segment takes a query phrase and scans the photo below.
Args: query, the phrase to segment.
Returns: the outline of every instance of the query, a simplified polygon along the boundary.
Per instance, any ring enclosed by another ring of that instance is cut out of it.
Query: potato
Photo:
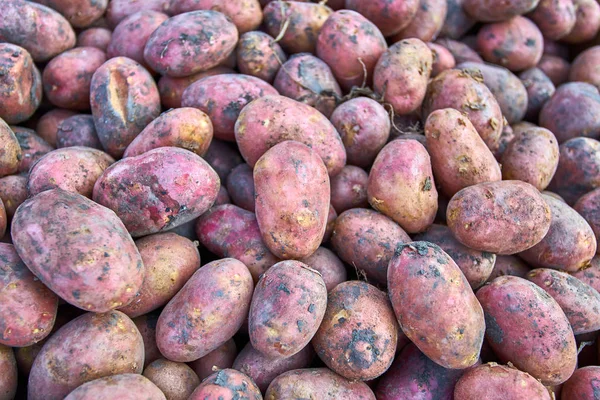
[[[132,320],[138,329],[143,339],[145,356],[144,363],[144,368],[152,362],[162,357],[156,343],[156,326],[159,315],[159,312],[152,312],[145,315],[132,319]]]
[[[562,58],[554,55],[544,54],[540,60],[536,67],[542,70],[551,80],[555,86],[557,86],[567,81],[569,76],[570,66],[569,62]]]
[[[195,11],[175,16],[162,23],[149,37],[144,50],[144,57],[150,68],[162,74],[177,77],[183,77],[215,67],[225,60],[234,49],[238,39],[238,32],[234,24],[223,14],[216,11]],[[202,26],[202,30],[198,31],[195,26]]]
[[[117,25],[112,33],[111,39],[106,51],[107,56],[110,58],[121,56],[129,58],[139,63],[147,69],[149,68],[144,58],[144,48],[151,34],[164,22],[170,17],[162,12],[151,10],[142,10],[126,17]]]
[[[146,126],[133,140],[125,150],[123,157],[131,157],[138,156],[153,149],[161,147],[169,146],[182,148],[190,151],[200,156],[204,156],[207,152],[213,136],[213,125],[208,115],[201,111],[193,108],[178,108],[164,112]]]
[[[42,83],[41,76],[33,61],[32,57],[24,48],[8,43],[0,43],[0,67],[3,73],[0,83],[0,118],[11,124],[23,122],[32,116],[39,106],[42,98]],[[1,28],[0,28],[0,41],[2,37]]]
[[[5,400],[11,400],[15,398],[18,382],[18,373],[17,366],[12,348],[0,344],[0,369],[4,372],[0,376],[0,399]]]
[[[41,137],[53,147],[57,147],[57,133],[61,123],[68,118],[78,114],[74,111],[63,109],[52,109],[40,117],[36,126],[35,130],[40,137]]]
[[[320,325],[327,305],[327,292],[325,284],[320,274],[299,261],[290,260],[278,263],[265,272],[257,284],[252,300],[249,316],[249,328],[250,340],[254,348],[266,357],[274,359],[290,357],[302,350],[312,339]]]
[[[15,135],[19,143],[19,145],[22,150],[22,157],[19,165],[18,172],[23,173],[28,173],[32,165],[38,160],[46,154],[54,150],[48,143],[36,134],[34,130],[17,126],[10,126]]]
[[[180,14],[200,10],[211,10],[218,11],[229,17],[241,34],[257,29],[261,23],[262,19],[262,11],[258,0],[238,0],[223,2],[216,0],[171,0],[170,11],[174,14]]]
[[[361,14],[371,21],[377,26],[384,36],[390,36],[398,32],[407,27],[417,14],[419,6],[419,0],[413,0],[395,1],[391,2],[384,0],[375,0],[367,2],[356,0],[346,0],[345,7]]]
[[[92,115],[84,114],[77,114],[65,119],[59,126],[56,133],[56,142],[57,148],[64,148],[76,146],[80,146],[102,150],[103,149],[95,128],[94,119]]]
[[[568,34],[560,39],[564,42],[573,44],[585,42],[594,38],[597,34],[600,28],[600,6],[596,1],[590,0],[573,0],[574,6],[575,6],[576,20],[575,24]]]
[[[253,170],[249,165],[244,163],[235,167],[228,176],[227,183],[227,191],[232,200],[232,203],[248,211],[255,212],[255,191],[253,175]]]
[[[441,45],[434,43],[426,43],[432,53],[433,60],[431,76],[434,77],[438,75],[442,72],[446,70],[454,68],[456,64],[454,57],[450,51]]]
[[[108,29],[100,27],[94,27],[83,30],[79,33],[77,37],[77,47],[94,47],[106,52],[107,48],[110,43],[112,35],[112,31]]]
[[[231,200],[228,193],[226,188],[223,186],[221,186],[218,193],[217,198],[213,204],[213,207],[220,205],[227,204],[231,204]]]
[[[535,284],[514,276],[502,276],[480,289],[476,294],[485,312],[486,326],[486,336],[493,351],[503,362],[510,361],[519,369],[528,373],[546,385],[557,385],[567,380],[575,369],[577,354],[575,339],[567,318],[557,302],[548,294]]]
[[[585,219],[565,203],[550,196],[542,194],[543,199],[551,209],[552,218],[549,231],[539,243],[518,255],[533,267],[552,268],[570,272],[574,272],[587,266],[596,253],[597,245],[596,239],[593,231]]]
[[[573,208],[583,217],[593,230],[597,243],[600,238],[600,214],[596,211],[600,209],[600,197],[599,199],[600,190],[595,189],[581,197],[575,204]]]
[[[451,197],[463,188],[480,183],[498,181],[502,180],[502,172],[492,153],[467,117],[455,109],[447,108],[432,112],[428,117],[425,124],[426,147],[431,159],[431,163],[435,179],[441,190],[447,197]]]
[[[262,396],[260,391],[254,382],[247,375],[232,369],[225,369],[214,373],[204,380],[194,391],[189,398],[189,400],[195,400],[216,399],[220,398],[225,399],[237,399],[262,400]]]
[[[537,120],[539,113],[546,102],[551,98],[555,91],[555,87],[551,79],[539,68],[535,67],[524,71],[518,75],[527,91],[527,99],[528,97],[527,108],[525,118],[529,120]]]
[[[108,4],[108,0],[82,0],[76,1],[54,0],[37,0],[34,2],[42,4],[57,11],[65,17],[73,27],[84,28],[91,25],[99,19],[100,19],[106,10]]]
[[[369,280],[379,284],[386,285],[388,265],[396,250],[404,243],[412,241],[404,230],[388,217],[370,209],[362,209],[358,208],[345,211],[340,214],[336,221],[331,241],[333,249],[341,259],[366,275]]]
[[[278,95],[277,90],[267,83],[255,77],[238,74],[220,74],[204,78],[190,85],[184,92],[182,96],[182,106],[197,108],[204,112],[209,116],[214,128],[214,136],[221,140],[235,141],[234,127],[241,110],[254,99],[269,95]]]
[[[242,350],[234,361],[232,368],[250,377],[260,390],[264,393],[272,381],[280,375],[286,372],[297,369],[307,367],[311,362],[314,356],[314,351],[310,344],[303,348],[301,351],[290,357],[281,359],[271,359],[263,355],[252,347],[251,343],[248,343]]]
[[[346,165],[341,172],[330,180],[331,192],[331,205],[340,213],[352,208],[368,208],[367,192],[368,174],[363,169],[350,165]]]
[[[35,62],[44,62],[69,49],[74,47],[76,39],[75,32],[69,23],[62,15],[48,7],[28,1],[17,0],[2,1],[3,17],[0,23],[0,42],[7,42],[22,47],[28,51]]]
[[[252,277],[245,265],[235,259],[225,258],[207,264],[195,272],[183,287],[164,308],[158,320],[156,333],[157,345],[164,357],[172,361],[189,362],[204,356],[217,348],[227,341],[238,331],[247,315],[252,295],[253,284]]]
[[[458,39],[463,36],[472,28],[476,21],[468,15],[462,7],[464,0],[447,0],[447,13],[442,27],[440,32],[440,36],[451,39]]]
[[[530,20],[524,17],[518,16],[509,20],[500,22],[491,23],[483,26],[478,33],[477,38],[477,47],[482,56],[486,61],[502,65],[512,71],[521,71],[535,66],[540,60],[543,50],[543,37],[537,26]],[[493,7],[489,9],[497,12],[497,7]]]
[[[546,387],[533,377],[527,373],[510,366],[499,365],[493,362],[478,366],[465,372],[463,376],[458,380],[454,392],[454,400],[476,400],[490,397],[490,393],[496,394],[505,398],[521,399],[550,400],[551,398]]]
[[[123,57],[117,57],[109,60],[96,70],[92,78],[90,92],[91,109],[99,138],[105,150],[113,157],[121,157],[125,149],[142,130],[149,123],[160,114],[160,101],[157,88],[150,74],[137,63],[130,59]]]
[[[274,255],[283,259],[308,257],[319,247],[326,229],[330,195],[330,184],[325,165],[316,152],[301,143],[293,141],[284,141],[271,148],[259,159],[254,168],[254,178],[256,198],[256,217],[264,243]]]
[[[539,0],[508,0],[503,2],[499,2],[492,0],[464,0],[462,4],[465,11],[472,17],[478,21],[484,22],[505,21],[517,16],[525,14],[535,9],[539,2]]]
[[[276,1],[272,1],[263,9],[263,20],[267,33],[275,38],[280,38],[279,43],[284,50],[289,53],[298,53],[305,52],[314,53],[316,46],[319,33],[324,23],[329,17],[333,13],[332,9],[323,4],[316,4],[296,2]]]
[[[17,172],[23,156],[23,153],[18,140],[11,128],[0,117],[0,140],[3,144],[0,150],[0,178]]]
[[[64,400],[108,400],[116,398],[123,400],[133,400],[141,398],[149,400],[167,400],[162,391],[153,383],[143,376],[136,374],[118,374],[93,380],[80,386],[68,395]]]
[[[351,381],[344,378],[326,368],[312,368],[308,369],[299,369],[290,371],[283,374],[274,379],[269,386],[265,394],[265,399],[281,399],[312,398],[322,400],[334,400],[338,399],[353,400],[375,400],[375,396],[372,391],[366,383],[358,381]]]
[[[435,363],[426,356],[413,344],[408,344],[396,359],[390,368],[382,377],[377,384],[375,392],[378,400],[408,399],[418,398],[437,399],[452,399],[455,385],[465,370],[447,369]]]
[[[374,69],[379,57],[387,50],[387,44],[384,37],[376,26],[370,21],[357,12],[349,10],[340,10],[332,14],[327,20],[322,27],[317,40],[316,51],[317,56],[329,65],[341,87],[347,92],[351,90],[353,86],[359,87],[372,82]]]
[[[109,3],[106,14],[106,20],[110,28],[114,28],[125,18],[140,11],[147,10],[152,10],[161,12],[167,14],[171,14],[170,9],[170,0],[146,0],[142,2],[137,0],[111,0]]]
[[[597,382],[600,376],[600,367],[596,366],[588,366],[586,367],[577,369],[568,381],[563,386],[561,393],[563,399],[570,400],[579,400],[592,399],[597,395],[598,389]]]
[[[424,230],[433,222],[437,209],[438,194],[434,182],[430,158],[425,148],[415,140],[407,140],[399,139],[391,142],[384,147],[378,155],[370,171],[367,190],[370,206],[395,220],[407,233],[416,233]]]
[[[220,185],[217,173],[199,156],[189,151],[173,147],[162,147],[146,152],[139,156],[122,159],[105,170],[94,186],[93,200],[115,211],[133,236],[138,237],[174,228],[198,217],[210,208],[216,199]]]
[[[73,390],[84,383],[107,376],[125,373],[141,374],[144,361],[144,348],[141,335],[134,324],[126,315],[114,310],[103,314],[87,313],[67,323],[48,340],[36,358],[30,373],[28,388],[28,398],[33,400],[40,399],[62,399]]]
[[[169,400],[187,400],[196,387],[200,384],[200,379],[190,367],[183,363],[177,363],[162,358],[153,362],[144,369],[143,375],[158,387],[165,395]]]
[[[6,231],[7,225],[7,219],[6,210],[3,202],[1,198],[0,199],[0,239],[3,237]]]
[[[197,360],[187,363],[194,371],[201,381],[214,373],[214,368],[221,369],[231,368],[238,353],[236,345],[233,339],[230,339],[220,346],[206,355]]]
[[[420,39],[404,39],[391,46],[379,59],[375,67],[374,74],[373,89],[386,102],[390,103],[395,112],[402,115],[415,111],[422,103],[426,93],[428,80],[431,74],[433,58],[430,50]]]
[[[328,213],[326,229],[323,238],[322,243],[326,243],[329,242],[333,233],[334,228],[335,224],[335,220],[337,219],[337,213],[333,206],[332,207],[330,203]]]
[[[593,190],[600,185],[598,178],[600,173],[600,142],[589,138],[577,137],[567,141],[560,146],[560,154],[558,167],[555,175],[549,187],[549,189],[560,195],[570,205],[574,205],[581,196]]]
[[[223,66],[217,66],[206,71],[201,72],[185,77],[177,78],[166,75],[161,77],[158,81],[158,88],[162,104],[165,109],[176,108],[180,108],[182,96],[185,90],[193,83],[206,77],[221,74],[226,74],[235,72],[231,68]]]
[[[274,38],[266,33],[259,31],[247,32],[240,36],[236,49],[237,66],[241,73],[259,78],[269,83],[272,83],[281,66],[288,58]]]
[[[590,83],[597,87],[600,87],[600,75],[597,70],[596,66],[600,58],[600,46],[593,46],[580,53],[574,60],[569,71],[569,81],[578,81]]]
[[[498,146],[503,127],[502,120],[502,113],[498,103],[491,92],[483,83],[480,74],[472,75],[467,71],[452,69],[443,72],[431,81],[428,87],[426,95],[422,105],[422,115],[424,120],[435,110],[447,108],[453,108],[465,113],[490,150],[494,151]]]
[[[220,257],[231,257],[242,261],[249,269],[255,282],[257,282],[259,278],[266,270],[279,261],[268,249],[262,239],[256,218],[253,213],[231,204],[227,204],[214,207],[200,217],[196,225],[196,232],[201,244],[210,251]]]
[[[468,282],[454,261],[437,245],[427,242],[412,242],[400,247],[391,261],[388,270],[388,289],[391,302],[401,328],[406,336],[426,355],[433,361],[445,368],[460,369],[468,368],[478,361],[485,330],[483,311],[471,289]],[[433,310],[445,309],[445,314],[438,314]]]
[[[483,63],[483,59],[479,56],[477,52],[466,44],[458,41],[446,38],[440,38],[435,41],[435,43],[440,45],[447,49],[451,53],[455,59],[455,63],[458,64],[465,62],[476,62]]]
[[[502,167],[502,178],[506,180],[518,180],[529,183],[535,187],[540,191],[546,189],[555,173],[559,162],[559,147],[556,138],[552,132],[543,128],[531,128],[515,135],[514,139],[509,143],[501,159]]]
[[[573,0],[540,0],[537,6],[528,16],[539,28],[544,37],[554,41],[562,38],[568,34],[574,28],[576,21],[576,10]]]
[[[447,14],[448,5],[446,0],[420,0],[416,15],[408,25],[395,35],[391,37],[391,41],[394,42],[404,39],[413,38],[417,38],[425,42],[428,42],[435,39],[441,30]]]
[[[497,182],[482,183],[463,189],[451,199],[447,209],[447,222],[449,227],[457,240],[468,247],[478,250],[505,255],[518,253],[534,246],[542,240],[550,228],[551,216],[551,210],[545,200],[533,186],[527,183],[519,181],[501,181]]]
[[[490,282],[500,276],[509,275],[516,276],[524,278],[531,269],[528,265],[519,258],[515,256],[509,255],[498,255],[492,272],[487,281]]]
[[[28,181],[27,177],[18,175],[11,175],[0,178],[0,198],[3,201],[8,221],[11,221],[17,209],[28,197],[27,182]]]
[[[283,141],[290,140],[301,142],[310,147],[322,158],[330,177],[338,174],[346,163],[346,153],[342,142],[334,126],[318,111],[307,105],[282,96],[264,96],[253,101],[242,110],[235,125],[235,138],[242,156],[250,166],[254,167],[260,157],[272,147]]]

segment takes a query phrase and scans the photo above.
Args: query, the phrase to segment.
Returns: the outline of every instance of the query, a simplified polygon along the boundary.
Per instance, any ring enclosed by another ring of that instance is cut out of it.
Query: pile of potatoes
[[[573,400],[600,399],[600,249],[600,6],[597,0],[335,0],[323,1],[219,0],[0,0],[0,400],[22,399],[39,400],[242,400],[417,400]]]

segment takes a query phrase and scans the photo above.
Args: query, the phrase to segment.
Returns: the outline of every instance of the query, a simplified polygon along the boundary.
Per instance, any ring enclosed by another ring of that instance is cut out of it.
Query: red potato
[[[535,9],[539,2],[539,0],[509,0],[502,2],[498,2],[494,0],[464,0],[462,4],[465,11],[472,17],[478,21],[484,22],[505,21],[517,16],[525,14]]]
[[[575,25],[576,21],[576,8],[573,0],[540,0],[536,8],[528,16],[539,28],[544,37],[553,40],[558,40],[564,37],[571,32]]]
[[[19,143],[19,145],[22,150],[22,157],[19,165],[18,172],[23,173],[28,173],[32,165],[38,160],[46,154],[54,150],[55,149],[40,137],[31,129],[15,126],[10,126],[15,135]]]
[[[357,12],[349,10],[341,10],[332,14],[322,27],[317,40],[316,55],[330,67],[341,86],[346,92],[350,91],[354,86],[359,87],[372,82],[375,65],[380,57],[387,49],[387,44],[384,37],[376,26],[370,21]]]
[[[208,163],[196,154],[183,149],[172,147],[162,147],[146,152],[139,156],[122,159],[105,170],[94,186],[93,200],[115,211],[133,236],[138,237],[174,228],[196,218],[208,210],[216,199],[220,185],[218,176]]]
[[[492,272],[487,281],[487,282],[491,282],[495,279],[500,276],[510,275],[519,277],[524,278],[531,269],[528,265],[519,258],[515,256],[509,255],[498,255]]]
[[[156,311],[133,319],[132,320],[138,329],[143,339],[145,356],[144,361],[144,368],[152,362],[162,357],[156,343],[156,326],[159,315]]]
[[[77,47],[94,47],[106,52],[109,44],[110,44],[112,35],[112,31],[108,29],[100,27],[93,27],[82,31],[78,34],[76,43]]]
[[[66,18],[73,27],[80,28],[88,27],[102,17],[106,10],[109,0],[79,0],[75,1],[55,0],[35,0],[36,3],[40,3],[57,11]]]
[[[144,348],[141,336],[134,323],[125,315],[117,311],[111,311],[103,314],[87,313],[67,323],[47,341],[35,360],[30,373],[28,385],[28,398],[33,400],[42,399],[48,400],[62,399],[74,389],[85,383],[102,377],[124,373],[141,374],[144,361]]]
[[[440,36],[452,39],[458,39],[461,37],[471,29],[475,23],[475,20],[468,15],[462,7],[464,0],[447,0],[447,11],[445,19],[440,32]]]
[[[550,79],[553,83],[557,87],[568,80],[570,70],[570,66],[569,62],[562,58],[558,56],[548,54],[544,54],[541,58],[539,62],[536,67],[542,70]]]
[[[199,218],[196,224],[196,233],[201,244],[210,251],[220,257],[231,257],[239,260],[247,266],[253,276],[254,282],[258,282],[261,275],[279,260],[266,246],[262,239],[256,217],[253,213],[231,204],[213,207]]]
[[[234,72],[231,68],[221,65],[202,72],[197,73],[186,77],[177,78],[166,75],[161,77],[158,81],[158,88],[162,104],[165,109],[176,108],[181,108],[181,100],[184,92],[192,83],[209,76],[232,73]]]
[[[434,182],[430,157],[424,146],[414,140],[407,140],[399,139],[391,142],[384,147],[378,155],[370,171],[367,190],[370,206],[395,220],[407,233],[416,233],[424,230],[432,223],[436,215],[438,194]]]
[[[483,59],[479,56],[477,52],[464,43],[454,40],[446,38],[440,38],[435,41],[435,43],[440,45],[447,49],[451,53],[455,59],[456,65],[464,62],[476,62],[483,63]]]
[[[183,287],[164,308],[157,323],[156,332],[157,345],[164,357],[172,361],[187,362],[199,359],[219,347],[233,336],[242,325],[247,315],[252,296],[253,284],[252,277],[244,264],[228,257],[207,264],[195,272]]]
[[[391,37],[391,41],[394,42],[404,39],[413,38],[417,38],[425,42],[433,40],[438,36],[445,22],[448,7],[447,0],[420,0],[416,15],[408,25],[395,35]]]
[[[575,272],[571,272],[570,274],[593,288],[600,293],[600,257],[595,256],[588,267]]]
[[[209,10],[218,11],[229,17],[236,26],[237,30],[241,34],[257,29],[262,21],[262,11],[258,0],[236,0],[224,2],[220,0],[171,0],[170,7],[171,14],[180,14],[200,10]]]
[[[524,71],[518,75],[527,91],[527,99],[528,97],[527,108],[525,118],[529,120],[537,120],[539,113],[544,105],[553,95],[556,89],[554,84],[552,81],[541,69],[535,67]]]
[[[272,83],[282,64],[287,61],[287,57],[279,45],[272,36],[260,31],[247,32],[240,36],[236,49],[237,64],[238,68],[241,73],[259,78],[269,83]]]
[[[591,227],[598,243],[600,236],[600,196],[600,190],[596,189],[589,192],[580,198],[573,207],[586,221]]]
[[[243,163],[234,168],[228,176],[227,181],[227,191],[232,201],[232,203],[248,211],[255,212],[255,189],[252,168],[247,164]]]
[[[56,142],[57,148],[64,148],[78,146],[87,147],[102,150],[102,145],[96,132],[93,115],[84,114],[78,114],[65,119],[59,126],[56,135]]]
[[[237,399],[262,400],[262,396],[260,391],[254,382],[247,375],[232,369],[225,369],[214,373],[203,381],[194,391],[191,395],[188,400],[225,399]]]
[[[220,74],[204,78],[193,83],[182,93],[182,106],[200,109],[208,115],[213,125],[214,135],[217,139],[231,141],[235,141],[234,127],[241,110],[249,103],[258,98],[269,95],[278,95],[277,90],[263,80],[250,76],[239,74]]]
[[[2,177],[16,173],[19,169],[20,164],[23,157],[23,152],[20,146],[18,139],[12,129],[0,117],[0,141],[3,145],[0,149],[0,177]]]
[[[146,378],[138,374],[118,374],[94,380],[86,383],[73,390],[64,400],[109,400],[117,398],[120,400],[134,400],[142,398],[149,400],[167,400],[162,391],[156,385]]]
[[[201,381],[192,369],[184,363],[177,363],[162,358],[153,362],[144,369],[143,375],[160,389],[167,399],[172,400],[187,400],[191,394]]]
[[[598,381],[600,378],[600,367],[596,366],[588,366],[586,367],[577,369],[568,381],[563,385],[561,393],[562,398],[566,400],[581,400],[592,399],[596,397],[599,389]]]
[[[431,51],[433,59],[431,76],[435,77],[444,71],[450,69],[454,68],[456,64],[455,59],[451,52],[440,44],[432,43],[427,43],[427,45]]]
[[[27,198],[28,194],[27,186],[28,178],[20,175],[11,175],[0,178],[0,198],[3,201],[8,221],[9,223],[12,219],[17,209]]]
[[[379,59],[375,67],[373,84],[375,92],[381,96],[384,101],[391,104],[395,112],[401,115],[410,113],[418,109],[425,97],[428,81],[431,74],[433,58],[431,52],[424,42],[418,39],[404,39],[391,46]]]
[[[367,188],[368,180],[368,174],[363,169],[350,165],[346,165],[341,172],[330,180],[331,190],[331,204],[337,212],[343,212],[352,208],[368,208]]]
[[[569,71],[569,81],[578,81],[590,83],[597,87],[600,87],[600,70],[597,68],[600,61],[600,46],[593,46],[580,53],[574,60]]]
[[[233,339],[230,339],[220,346],[206,355],[196,360],[189,363],[188,364],[194,371],[201,381],[214,373],[216,369],[222,370],[223,369],[231,368],[238,354],[236,345]]]
[[[160,115],[146,126],[135,138],[125,150],[123,157],[135,157],[156,148],[169,146],[182,148],[190,151],[200,156],[204,156],[208,150],[212,140],[213,134],[213,126],[208,115],[197,109],[184,107],[166,111]]]
[[[3,202],[1,198],[0,199],[0,237],[1,239],[4,235],[6,231],[7,225],[7,216],[5,207]]]
[[[213,207],[225,204],[231,204],[231,200],[228,193],[226,188],[223,186],[221,186],[218,193],[217,198],[213,204]]]
[[[330,241],[335,225],[335,219],[336,221],[338,215],[336,211],[333,206],[330,205],[329,208],[325,233],[323,237],[323,239],[321,243],[326,243]]]
[[[562,42],[573,44],[585,42],[594,38],[597,34],[600,28],[600,6],[595,0],[572,0],[575,6],[576,20],[575,24],[568,34],[561,38]]]
[[[11,400],[15,398],[18,384],[18,372],[17,365],[12,348],[0,344],[0,370],[4,371],[0,377],[0,399],[5,400]]]
[[[35,62],[44,62],[75,46],[76,39],[75,32],[67,20],[62,15],[48,7],[32,2],[20,0],[6,0],[2,2],[3,17],[0,23],[0,41],[14,44],[22,47],[28,51]]]
[[[300,261],[321,274],[328,293],[337,285],[347,280],[347,271],[342,261],[332,251],[325,247],[319,247],[311,256],[301,259]]]
[[[170,9],[170,0],[147,0],[143,1],[135,0],[110,0],[106,13],[106,20],[110,28],[114,28],[125,18],[140,11],[147,10],[153,10],[167,14],[171,14]]]
[[[416,0],[394,1],[390,2],[385,0],[375,0],[366,2],[359,0],[346,0],[345,7],[361,14],[371,21],[377,26],[384,36],[390,36],[398,32],[407,27],[417,14],[420,1]]]
[[[41,137],[52,146],[56,148],[57,142],[57,134],[60,124],[69,117],[76,115],[74,111],[63,109],[53,109],[42,115],[36,126],[35,130],[40,137]]]

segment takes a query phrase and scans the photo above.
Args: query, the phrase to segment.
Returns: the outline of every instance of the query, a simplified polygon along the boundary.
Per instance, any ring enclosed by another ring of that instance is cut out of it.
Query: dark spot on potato
[[[484,313],[485,322],[486,326],[486,333],[493,342],[498,344],[503,342],[504,336],[504,332],[497,322],[495,318],[488,313]]]
[[[308,308],[308,312],[312,314],[314,312],[315,306],[314,304],[310,304]]]
[[[291,294],[290,290],[289,290],[285,284],[286,283],[280,283],[280,284],[277,288],[277,290],[282,291],[289,295],[290,294]]]

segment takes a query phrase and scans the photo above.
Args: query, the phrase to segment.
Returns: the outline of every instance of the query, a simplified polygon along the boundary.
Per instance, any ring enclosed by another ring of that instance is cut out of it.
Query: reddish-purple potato
[[[228,176],[227,181],[227,191],[232,201],[232,203],[248,211],[255,212],[255,192],[253,174],[252,168],[247,164],[243,163],[233,169]]]
[[[280,45],[276,42],[272,36],[260,31],[247,32],[240,36],[236,49],[237,64],[239,71],[243,74],[250,75],[261,79],[269,83],[272,83],[282,64],[286,62],[287,58]]]
[[[80,28],[84,28],[91,25],[102,17],[106,10],[109,0],[80,0],[74,1],[52,0],[36,0],[35,3],[40,3],[57,11],[67,19],[73,27]]]
[[[43,139],[36,134],[34,130],[17,126],[11,126],[12,129],[17,139],[22,152],[22,156],[19,165],[18,172],[23,173],[28,173],[32,165],[38,160],[46,154],[54,150],[54,148]]]
[[[106,52],[107,48],[111,41],[112,35],[112,31],[106,28],[100,27],[93,27],[85,30],[79,33],[77,37],[77,47],[94,47]]]
[[[576,8],[573,0],[540,0],[538,5],[528,16],[539,28],[545,39],[556,40],[563,38],[574,28],[576,21]]]
[[[527,13],[535,9],[539,2],[539,0],[508,0],[500,2],[493,0],[464,0],[462,3],[464,10],[472,17],[478,21],[484,22],[501,21],[509,20],[514,17]]]
[[[600,380],[600,366],[588,366],[586,367],[577,369],[569,379],[563,386],[561,392],[562,399],[567,400],[580,400],[595,399],[598,395],[600,388],[599,380]]]
[[[2,142],[2,146],[0,149],[0,177],[11,175],[19,171],[19,167],[23,158],[23,152],[18,139],[9,125],[7,125],[0,117],[0,141]]]
[[[525,262],[516,256],[510,255],[497,255],[495,264],[492,272],[487,281],[487,282],[491,282],[495,279],[500,276],[509,275],[516,276],[524,278],[531,269]]]
[[[9,223],[11,221],[18,207],[26,200],[28,196],[27,183],[28,179],[26,176],[18,175],[11,175],[0,178],[0,198],[3,201]]]
[[[64,400],[111,400],[115,399],[124,400],[137,400],[142,398],[146,400],[166,400],[165,394],[157,386],[144,376],[137,374],[128,373],[107,376],[86,383],[73,390]]]
[[[142,1],[136,0],[111,0],[108,5],[106,16],[106,20],[110,28],[114,28],[124,19],[128,16],[144,10],[152,10],[161,12],[167,14],[171,14],[170,9],[170,0],[146,0]]]
[[[236,345],[233,339],[230,339],[219,347],[197,360],[187,363],[194,371],[202,382],[206,378],[214,373],[218,369],[220,370],[232,367],[238,354]]]
[[[65,148],[69,147],[80,146],[103,150],[101,143],[96,132],[93,115],[84,114],[78,114],[65,119],[58,127],[56,135],[56,144],[57,148]]]
[[[335,253],[325,247],[319,247],[311,256],[301,259],[300,261],[320,273],[326,286],[327,292],[329,292],[337,285],[347,280],[347,272],[345,266]]]
[[[594,232],[597,242],[600,240],[600,189],[595,189],[581,197],[573,207],[588,223]]]
[[[600,6],[597,1],[591,0],[573,0],[575,7],[576,19],[575,24],[568,34],[560,39],[565,43],[575,44],[582,43],[593,39],[597,34],[600,28]]]
[[[201,72],[185,77],[176,78],[166,75],[161,77],[158,81],[158,88],[162,104],[165,109],[177,108],[181,108],[181,102],[184,91],[193,83],[208,76],[233,73],[234,71],[230,68],[223,65],[219,65],[206,71]]]
[[[448,49],[441,45],[436,43],[427,43],[427,45],[431,51],[433,59],[431,76],[435,77],[445,70],[451,69],[455,67],[456,63],[455,59],[453,55]]]
[[[455,39],[457,40],[462,37],[472,28],[476,21],[466,13],[462,6],[465,0],[447,0],[447,12],[445,20],[440,32],[440,36],[451,39]]]
[[[544,54],[540,60],[536,67],[542,70],[550,79],[556,87],[568,80],[570,70],[570,66],[569,62],[565,59],[561,57],[554,55],[548,54]]]
[[[18,384],[18,374],[19,376],[17,365],[13,351],[11,347],[0,345],[0,370],[3,371],[0,377],[0,399],[5,400],[11,400],[15,398]]]
[[[138,329],[143,339],[145,359],[144,360],[144,368],[152,362],[162,357],[156,343],[156,326],[159,316],[158,312],[154,312],[132,319],[132,320]]]
[[[171,0],[170,7],[171,14],[180,14],[198,10],[212,10],[221,12],[229,18],[236,26],[240,34],[257,29],[262,21],[262,11],[258,0],[230,0],[226,1],[218,0]]]
[[[330,180],[331,190],[331,204],[337,212],[341,213],[352,208],[367,208],[369,203],[367,194],[368,174],[363,169],[350,165],[346,165],[341,172]]]
[[[441,38],[437,40],[436,39],[435,43],[442,46],[448,50],[452,54],[455,59],[456,65],[464,62],[477,62],[482,63],[483,59],[479,56],[477,52],[464,43],[454,40],[446,38]]]
[[[346,0],[345,4],[345,8],[358,12],[374,23],[385,37],[390,36],[407,27],[417,14],[419,5],[419,0],[404,0],[400,1],[374,0],[369,1],[355,0]]]
[[[233,369],[225,369],[214,373],[204,380],[194,391],[191,395],[188,400],[237,399],[262,400],[261,392],[254,382],[246,375]]]
[[[447,0],[420,0],[416,15],[409,24],[399,32],[390,38],[391,42],[395,42],[403,39],[412,38],[417,38],[425,42],[433,40],[438,36],[444,24],[446,18],[448,6]]]
[[[52,146],[57,147],[57,135],[58,129],[61,123],[68,118],[76,115],[76,112],[69,110],[55,108],[42,115],[37,124],[35,129],[36,133]]]
[[[527,110],[525,116],[526,119],[536,121],[543,106],[552,96],[556,89],[554,84],[552,81],[540,68],[535,67],[524,71],[518,75],[527,91],[527,96],[528,100],[527,105]]]

